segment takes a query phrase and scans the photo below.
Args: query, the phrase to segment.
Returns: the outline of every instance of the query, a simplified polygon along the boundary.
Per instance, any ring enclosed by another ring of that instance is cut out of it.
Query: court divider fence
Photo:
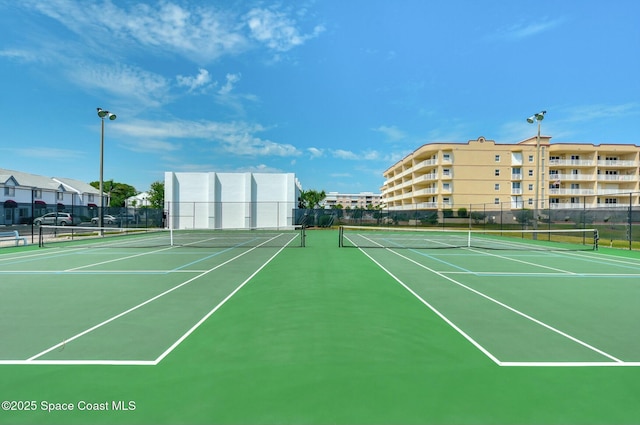
[[[600,245],[628,249],[640,249],[640,207],[638,193],[629,193],[628,203],[599,204],[595,207],[587,202],[586,196],[573,198],[571,203],[551,204],[546,199],[537,211],[530,205],[506,203],[435,206],[431,208],[421,208],[417,205],[408,205],[401,208],[372,207],[364,208],[300,209],[292,202],[191,202],[167,203],[165,209],[107,207],[103,214],[115,217],[114,227],[171,227],[178,229],[271,228],[282,229],[300,226],[322,228],[335,227],[341,225],[358,225],[416,227],[436,227],[497,230],[574,229],[598,228],[600,236]],[[19,218],[12,223],[4,223],[5,227],[33,224],[33,219],[52,211],[67,212],[79,217],[81,223],[91,223],[100,214],[99,207],[69,205],[40,208],[34,204],[0,205],[0,216],[4,216],[4,210],[10,207],[21,212],[12,216]],[[21,234],[29,233],[21,229]]]

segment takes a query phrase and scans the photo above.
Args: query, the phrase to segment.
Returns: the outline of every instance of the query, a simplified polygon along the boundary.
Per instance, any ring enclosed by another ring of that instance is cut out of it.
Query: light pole
[[[103,174],[104,152],[104,123],[105,117],[112,121],[116,119],[116,115],[108,111],[98,107],[96,112],[101,120],[101,129],[100,152],[100,166],[99,185],[100,201],[99,222],[99,226],[101,229],[101,235],[102,233],[102,229],[104,226],[104,205],[103,182]]]
[[[538,226],[538,213],[540,182],[540,142],[541,122],[544,118],[546,112],[544,110],[527,118],[527,122],[531,124],[537,121],[538,125],[537,131],[536,146],[536,173],[535,188],[534,211],[534,215],[533,220],[534,230],[537,230]],[[537,234],[534,233],[534,239],[537,239]]]

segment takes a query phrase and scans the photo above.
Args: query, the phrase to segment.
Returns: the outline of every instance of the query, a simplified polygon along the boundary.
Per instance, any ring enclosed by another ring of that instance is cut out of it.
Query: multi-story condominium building
[[[365,209],[378,207],[381,203],[382,194],[375,194],[371,192],[362,192],[358,194],[353,194],[333,192],[328,192],[323,202],[324,208],[335,208],[340,204],[344,209],[348,208],[352,209],[361,208]]]
[[[640,146],[623,144],[550,143],[550,137],[541,135],[539,146],[535,137],[515,144],[498,144],[482,137],[465,143],[435,143],[425,144],[383,172],[385,180],[382,190],[383,200],[390,209],[440,209],[493,204],[514,209],[521,208],[535,208],[548,209],[640,205]]]

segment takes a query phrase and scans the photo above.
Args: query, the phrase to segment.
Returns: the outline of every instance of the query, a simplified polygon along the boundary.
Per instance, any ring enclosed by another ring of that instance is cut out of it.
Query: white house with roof
[[[142,192],[130,197],[125,200],[125,207],[130,208],[134,208],[149,207],[151,204],[149,198],[149,192]]]
[[[100,202],[99,190],[86,183],[69,178],[49,177],[0,168],[0,225],[27,224],[34,217],[53,211],[61,211],[86,215],[90,215],[89,210],[96,209]]]

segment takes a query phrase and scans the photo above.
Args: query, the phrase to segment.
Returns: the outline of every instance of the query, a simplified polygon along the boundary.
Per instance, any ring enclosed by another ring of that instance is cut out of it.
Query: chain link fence
[[[542,208],[537,211],[530,206],[514,209],[512,204],[488,204],[454,205],[436,209],[405,208],[401,210],[380,208],[372,209],[299,209],[295,203],[287,202],[218,202],[214,203],[194,202],[168,203],[166,210],[147,208],[105,208],[104,214],[115,218],[111,225],[122,227],[172,227],[176,229],[289,228],[298,226],[328,228],[343,225],[432,227],[499,230],[572,229],[598,229],[601,246],[631,249],[640,249],[640,206],[631,202],[625,205],[609,204],[597,208],[589,207],[585,199],[578,199],[577,207],[570,204],[554,205],[550,208]],[[23,227],[33,224],[34,219],[51,212],[67,212],[77,217],[81,225],[96,225],[100,212],[99,207],[77,206],[57,206],[40,208],[35,204],[0,205],[0,226],[22,228],[20,234],[29,234]]]
[[[478,230],[526,230],[598,229],[601,246],[631,249],[640,249],[640,206],[630,203],[626,205],[609,204],[596,208],[588,207],[585,198],[574,207],[570,204],[554,205],[550,208],[542,208],[537,211],[532,207],[513,208],[513,204],[487,204],[453,205],[438,209],[422,209],[415,207],[400,209],[362,209],[300,210],[297,215],[307,218],[308,224],[323,227],[341,225],[419,227],[460,228]],[[551,205],[546,201],[544,205]]]

